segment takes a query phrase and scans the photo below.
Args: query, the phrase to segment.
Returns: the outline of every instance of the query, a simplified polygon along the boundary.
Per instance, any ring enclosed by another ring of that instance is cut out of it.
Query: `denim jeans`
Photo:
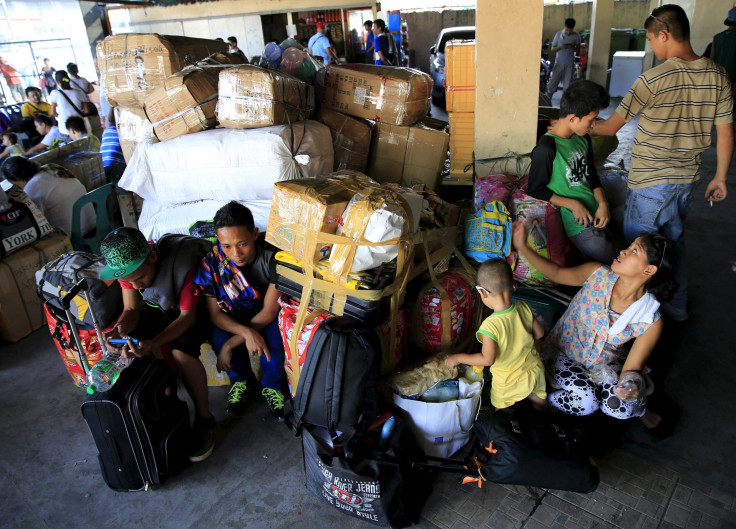
[[[607,265],[611,264],[613,260],[618,254],[613,247],[613,245],[609,238],[606,230],[589,226],[580,233],[569,238],[575,247],[587,258],[601,263]]]
[[[285,373],[284,368],[285,352],[278,325],[278,319],[259,331],[265,342],[271,357],[270,363],[263,354],[260,359],[264,375],[261,381],[261,386],[281,391],[285,380]],[[233,350],[232,361],[232,369],[227,371],[232,383],[254,378],[250,364],[249,354],[244,344]],[[222,346],[233,334],[214,326],[212,336],[211,345],[218,356]]]
[[[626,240],[630,242],[643,233],[650,232],[657,232],[676,243],[677,259],[674,269],[674,277],[679,285],[678,289],[670,303],[671,308],[678,312],[685,312],[687,300],[687,268],[684,233],[685,227],[685,219],[692,206],[694,190],[697,184],[665,184],[639,189],[631,189],[627,191],[626,207],[624,221],[624,233]]]

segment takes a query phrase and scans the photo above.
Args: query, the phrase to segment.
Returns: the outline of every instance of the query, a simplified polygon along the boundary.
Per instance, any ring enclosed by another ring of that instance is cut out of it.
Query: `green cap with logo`
[[[103,280],[113,280],[122,278],[134,272],[144,263],[152,250],[145,237],[139,230],[129,227],[124,227],[115,230],[107,235],[100,245],[101,253],[107,264],[98,276]]]

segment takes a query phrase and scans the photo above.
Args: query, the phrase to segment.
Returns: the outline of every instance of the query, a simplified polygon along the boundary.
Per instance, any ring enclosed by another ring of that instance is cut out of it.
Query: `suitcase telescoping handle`
[[[85,375],[88,374],[90,367],[84,350],[81,341],[74,317],[70,310],[72,300],[78,295],[80,291],[84,291],[88,304],[88,309],[92,318],[96,333],[103,353],[106,352],[105,342],[99,322],[92,304],[90,300],[90,293],[86,278],[82,278],[65,294],[59,298],[61,306],[65,312],[71,331],[75,341]]]

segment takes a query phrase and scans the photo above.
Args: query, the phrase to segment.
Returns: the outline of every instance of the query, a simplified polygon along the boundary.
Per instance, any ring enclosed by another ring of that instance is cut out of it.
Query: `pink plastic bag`
[[[479,178],[474,185],[474,203],[475,211],[483,210],[486,204],[495,201],[500,201],[507,205],[519,181],[519,177],[514,175],[500,174],[495,174]]]

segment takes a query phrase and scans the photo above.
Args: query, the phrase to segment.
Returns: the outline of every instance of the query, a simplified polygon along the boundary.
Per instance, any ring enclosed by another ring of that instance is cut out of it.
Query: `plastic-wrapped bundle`
[[[135,192],[146,200],[153,200],[164,206],[204,199],[249,201],[254,200],[271,200],[275,182],[305,177],[313,177],[331,172],[333,162],[332,138],[327,127],[315,121],[297,123],[249,130],[213,129],[186,135],[164,142],[154,144],[147,140],[139,145],[119,183],[122,188]]]
[[[104,87],[107,100],[113,106],[142,107],[149,92],[161,85],[166,78],[187,66],[218,52],[223,53],[227,52],[227,43],[214,40],[153,34],[140,34],[130,33],[106,37],[97,47],[97,56],[101,82]]]
[[[281,63],[283,51],[282,47],[275,43],[271,42],[266,45],[264,49],[263,56],[265,58],[268,68],[273,69],[279,68],[279,64]]]
[[[223,70],[220,74],[218,91],[217,118],[222,126],[228,128],[254,128],[285,124],[308,119],[314,107],[314,92],[311,86],[296,78],[283,73],[254,66],[247,65]]]
[[[279,70],[290,75],[294,76],[307,83],[313,84],[318,70],[320,69],[320,65],[306,52],[294,47],[290,47],[283,51],[283,55],[279,66]]]
[[[141,142],[148,139],[155,139],[155,135],[152,123],[148,119],[143,109],[136,107],[129,108],[123,107],[115,107],[115,116],[118,133],[121,146],[126,163],[130,163],[137,146]]]
[[[145,200],[138,223],[140,231],[145,235],[148,240],[157,240],[167,233],[188,234],[190,226],[198,220],[212,220],[217,210],[227,204],[230,200],[201,200],[179,204],[172,206],[163,206],[151,200]],[[270,200],[259,200],[255,201],[241,201],[253,214],[255,227],[262,231],[266,229],[270,206]]]
[[[354,116],[370,119],[396,125],[411,125],[428,113],[433,82],[429,75],[415,69],[380,66],[363,64],[350,64],[348,65],[330,65],[325,68],[324,88],[321,101],[323,106]]]

